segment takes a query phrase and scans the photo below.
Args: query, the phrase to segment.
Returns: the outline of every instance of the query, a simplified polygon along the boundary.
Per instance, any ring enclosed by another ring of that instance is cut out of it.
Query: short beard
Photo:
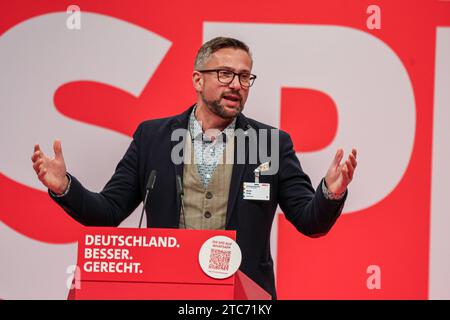
[[[231,115],[227,114],[224,107],[220,105],[220,101],[222,97],[218,100],[210,101],[207,100],[202,91],[201,95],[202,99],[210,110],[216,115],[226,120],[231,120],[233,119],[243,111],[244,107],[244,106],[241,98],[241,102],[239,106],[236,110],[237,110],[237,114],[235,115]]]

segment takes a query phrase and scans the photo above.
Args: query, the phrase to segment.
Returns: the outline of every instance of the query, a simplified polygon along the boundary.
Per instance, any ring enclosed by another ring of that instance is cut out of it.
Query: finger
[[[47,172],[47,171],[44,167],[43,169],[39,171],[38,176],[39,180],[41,180],[41,182],[44,178]]]
[[[31,158],[32,162],[33,162],[37,161],[40,155],[40,151],[35,151],[37,152],[34,152]]]
[[[338,167],[343,157],[343,149],[339,148],[341,149],[338,149],[333,160],[332,166],[337,167]]]
[[[346,160],[345,164],[346,164],[348,171],[349,172],[353,172],[354,168],[350,160]]]
[[[349,167],[348,169],[347,163],[344,163],[341,173],[343,178],[344,184],[345,186],[348,185],[349,181],[351,180],[349,172]]]
[[[336,173],[336,174],[340,174],[345,167],[345,163],[340,164],[337,168]]]
[[[39,174],[39,169],[40,167],[43,163],[44,162],[43,159],[40,159],[36,161],[33,165],[33,167],[37,174],[38,172]]]
[[[354,168],[357,166],[357,162],[355,157],[353,153],[352,153],[349,155],[349,159],[351,163]]]
[[[54,142],[53,147],[55,155],[55,158],[63,158],[62,151],[61,141],[58,139],[57,138]]]
[[[354,171],[354,167],[351,165],[350,161],[347,161],[346,164],[347,170],[346,170],[348,178],[350,179],[348,180],[352,180]]]
[[[357,151],[354,147],[352,150],[352,153],[356,160],[357,155]]]
[[[44,155],[44,154],[41,150],[39,144],[35,144],[34,148],[34,152],[32,157],[32,161],[36,161],[37,158],[45,156]]]
[[[42,164],[38,166],[38,172],[40,172],[44,170],[46,170],[45,166]]]
[[[45,153],[44,155],[43,151],[39,150],[40,151],[36,151],[33,155],[32,158],[31,158],[33,162],[34,162],[40,159],[44,159],[45,157]]]

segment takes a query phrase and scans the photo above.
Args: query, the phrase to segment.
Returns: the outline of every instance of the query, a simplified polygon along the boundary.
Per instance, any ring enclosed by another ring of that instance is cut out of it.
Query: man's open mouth
[[[228,100],[236,102],[241,100],[239,96],[230,94],[226,94],[228,95],[224,95],[223,98]]]

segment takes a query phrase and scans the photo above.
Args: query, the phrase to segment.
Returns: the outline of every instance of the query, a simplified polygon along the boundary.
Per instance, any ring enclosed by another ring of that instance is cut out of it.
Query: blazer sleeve
[[[280,131],[280,165],[278,179],[278,198],[280,207],[283,211],[286,217],[301,233],[310,237],[318,237],[326,234],[332,227],[342,211],[347,194],[347,191],[341,200],[330,200],[324,197],[321,185],[324,181],[321,181],[315,192],[312,186],[309,176],[302,170],[301,165],[294,151],[292,141],[290,137],[287,133]]]
[[[133,139],[124,156],[118,164],[114,173],[101,192],[98,193],[89,191],[72,175],[70,188],[68,193],[62,197],[56,197],[49,191],[50,197],[66,211],[73,218],[84,225],[89,226],[117,226],[134,211],[142,200],[138,174],[139,162],[140,143],[142,128],[141,124],[134,134]]]

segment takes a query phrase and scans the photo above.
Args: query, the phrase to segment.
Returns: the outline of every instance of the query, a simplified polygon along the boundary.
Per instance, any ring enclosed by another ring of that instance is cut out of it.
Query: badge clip
[[[270,167],[270,162],[265,162],[260,165],[254,170],[255,178],[255,183],[259,183],[260,173],[266,171],[268,171]]]

